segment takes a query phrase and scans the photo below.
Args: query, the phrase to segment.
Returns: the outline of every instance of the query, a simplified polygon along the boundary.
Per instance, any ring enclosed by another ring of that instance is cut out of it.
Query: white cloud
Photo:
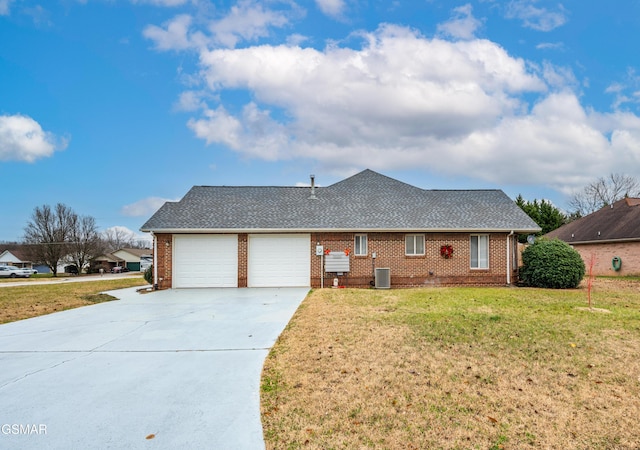
[[[470,39],[474,38],[476,30],[482,25],[481,21],[472,16],[472,7],[469,3],[465,5],[455,8],[453,16],[450,20],[437,26],[438,33],[439,32],[452,37],[462,39]]]
[[[566,192],[583,185],[602,172],[622,171],[632,163],[637,168],[640,151],[640,119],[632,114],[601,114],[583,107],[575,90],[577,83],[572,71],[546,62],[537,67],[512,56],[496,43],[481,39],[455,41],[425,38],[415,31],[400,26],[384,25],[375,32],[363,35],[365,44],[359,49],[330,46],[324,49],[261,45],[239,49],[215,49],[200,51],[201,73],[213,100],[226,90],[247,90],[254,99],[241,112],[233,113],[222,104],[213,107],[196,102],[203,112],[189,120],[188,125],[198,137],[210,144],[221,144],[246,157],[270,160],[302,159],[317,161],[323,169],[344,172],[365,166],[379,170],[418,168],[454,176],[464,175],[496,183],[532,184],[542,183]]]
[[[269,111],[260,110],[255,103],[250,103],[243,108],[242,115],[238,118],[231,115],[221,106],[216,110],[204,110],[204,118],[198,119],[190,119],[188,125],[198,137],[205,140],[208,144],[215,143],[220,143],[247,156],[273,161],[280,159],[288,159],[290,147],[288,131],[286,127],[271,118]]]
[[[149,197],[131,204],[123,206],[121,210],[121,213],[126,216],[136,217],[149,216],[156,212],[164,203],[168,202],[177,201],[158,197]]]
[[[335,18],[340,18],[343,14],[346,6],[344,0],[316,0],[316,4],[321,11],[326,15]]]
[[[506,5],[506,17],[510,19],[520,19],[525,27],[540,31],[547,32],[559,27],[565,24],[567,20],[567,14],[562,4],[558,4],[556,11],[551,11],[545,8],[539,8],[535,6],[536,0],[514,0]]]
[[[190,119],[188,122],[188,127],[193,130],[197,137],[206,140],[207,144],[216,143],[221,143],[235,150],[240,150],[240,137],[242,130],[242,123],[238,119],[227,113],[224,107],[220,106],[216,110],[206,109],[204,112],[204,118],[198,119]]]
[[[175,17],[164,24],[164,28],[154,25],[147,26],[143,31],[143,35],[148,39],[154,41],[155,47],[159,50],[183,50],[192,48],[197,46],[196,42],[189,33],[189,28],[192,21],[192,17],[186,14],[182,14]]]
[[[0,0],[0,16],[3,15],[9,15],[10,13],[10,7],[14,0]]]
[[[561,89],[565,87],[578,85],[578,81],[570,68],[556,66],[548,62],[544,62],[542,66],[542,74],[546,82],[552,87]]]
[[[605,93],[617,93],[622,92],[625,88],[625,86],[617,82],[616,82],[614,83],[613,83],[605,89]]]
[[[206,94],[202,92],[194,91],[185,91],[180,94],[180,97],[174,106],[174,110],[179,111],[184,111],[189,112],[207,108],[203,98]]]
[[[613,82],[603,91],[608,94],[612,94],[614,97],[612,104],[613,109],[617,110],[626,104],[640,104],[640,91],[637,90],[640,85],[640,76],[638,76],[633,68],[629,68],[627,71],[625,82]]]
[[[484,40],[453,43],[437,39],[427,40],[405,28],[386,26],[368,36],[368,45],[361,50],[331,47],[322,52],[312,49],[264,46],[233,50],[215,50],[201,53],[201,58],[207,83],[212,90],[244,88],[252,90],[258,100],[284,109],[293,119],[289,129],[299,139],[326,139],[345,144],[362,134],[418,129],[441,136],[452,136],[478,127],[489,126],[504,112],[520,109],[520,100],[508,94],[526,91],[540,91],[546,88],[541,79],[527,72],[524,61],[512,58],[499,46]]]
[[[231,7],[227,15],[217,20],[204,21],[207,28],[206,32],[195,30],[193,26],[194,18],[187,14],[181,14],[166,22],[162,26],[148,25],[143,31],[144,36],[155,43],[156,49],[165,51],[170,50],[178,51],[192,49],[203,49],[209,47],[221,47],[234,48],[240,41],[255,41],[270,35],[270,28],[275,27],[282,28],[290,22],[285,12],[266,8],[262,3],[251,0],[241,0],[238,4]]]
[[[563,50],[564,48],[564,43],[560,42],[553,43],[545,42],[546,43],[541,43],[537,45],[536,44],[536,49],[543,50]]]
[[[308,37],[305,36],[300,34],[295,33],[287,37],[286,42],[288,46],[299,46],[308,40]]]
[[[576,183],[580,185],[608,164],[611,154],[606,137],[591,124],[589,116],[579,103],[578,99],[571,91],[549,95],[536,104],[530,112],[526,114],[504,117],[496,127],[483,131],[475,131],[449,151],[460,156],[460,163],[469,164],[461,161],[471,153],[479,155],[477,159],[472,157],[472,161],[484,174],[483,178],[491,181],[517,183],[526,180],[530,183],[544,183],[561,190]],[[509,160],[501,162],[504,157]]]
[[[209,28],[215,42],[223,46],[231,48],[235,47],[239,41],[243,40],[252,41],[269,36],[269,27],[282,27],[288,24],[288,20],[286,16],[283,12],[267,9],[262,3],[251,0],[241,0],[238,4],[232,7],[228,15],[221,19],[210,23]]]
[[[64,149],[67,145],[67,139],[57,137],[53,134],[45,131],[41,128],[40,124],[30,117],[22,115],[0,115],[0,161],[4,161],[13,160],[18,161],[33,162],[38,159],[51,156],[55,151]]]

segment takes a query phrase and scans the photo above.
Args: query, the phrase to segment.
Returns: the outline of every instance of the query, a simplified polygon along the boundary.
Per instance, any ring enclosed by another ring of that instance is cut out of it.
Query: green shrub
[[[144,278],[149,284],[153,284],[153,266],[151,266],[147,268],[144,273]]]
[[[585,273],[585,265],[579,253],[566,243],[557,239],[552,240],[540,239],[525,250],[522,255],[523,265],[520,273],[522,282],[527,286],[558,289],[577,288]]]

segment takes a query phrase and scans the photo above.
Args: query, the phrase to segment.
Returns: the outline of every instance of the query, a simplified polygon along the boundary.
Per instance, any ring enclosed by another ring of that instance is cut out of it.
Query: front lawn
[[[130,287],[148,285],[141,276],[107,280],[80,282],[72,282],[56,284],[42,284],[35,282],[26,286],[8,286],[0,288],[0,323],[10,322],[51,313],[58,311],[89,305],[101,301],[112,299],[100,294],[100,292]]]
[[[640,281],[596,279],[592,296],[596,310],[587,310],[585,289],[553,290],[518,288],[436,288],[380,291],[372,290],[316,290],[306,299],[270,353],[264,365],[261,388],[261,410],[267,448],[350,449],[354,448],[417,449],[510,449],[533,448],[566,449],[637,449],[640,445]]]

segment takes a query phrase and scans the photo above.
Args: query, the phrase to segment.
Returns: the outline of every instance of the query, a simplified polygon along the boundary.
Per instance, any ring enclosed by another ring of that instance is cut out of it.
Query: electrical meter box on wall
[[[316,256],[322,256],[324,252],[323,246],[322,245],[318,245],[316,246],[316,250],[315,252]]]
[[[330,273],[342,273],[350,271],[349,262],[349,256],[344,253],[346,252],[335,252],[331,251],[325,258],[325,272]]]

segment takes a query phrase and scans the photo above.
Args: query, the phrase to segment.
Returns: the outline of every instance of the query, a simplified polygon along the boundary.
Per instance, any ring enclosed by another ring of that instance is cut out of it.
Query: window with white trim
[[[425,236],[420,234],[414,235],[405,235],[405,255],[425,255]]]
[[[354,244],[354,255],[359,256],[365,256],[368,254],[367,241],[367,234],[356,234]]]
[[[471,235],[470,244],[470,250],[471,258],[470,267],[473,269],[488,269],[489,267],[488,261],[489,257],[489,235]]]

